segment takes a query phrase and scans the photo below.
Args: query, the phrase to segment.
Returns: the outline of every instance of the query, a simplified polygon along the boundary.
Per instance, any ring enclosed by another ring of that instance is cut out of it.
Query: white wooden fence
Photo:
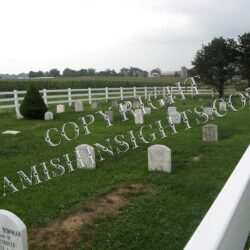
[[[154,96],[157,96],[157,94],[161,94],[165,96],[166,91],[165,87],[119,87],[117,88],[108,87],[104,88],[98,88],[76,89],[67,88],[69,89],[62,89],[48,90],[46,89],[40,90],[45,103],[48,104],[68,103],[70,107],[74,101],[85,101],[91,103],[95,100],[103,100],[107,101],[111,99],[117,99],[124,100],[132,97],[143,96],[146,100],[150,92],[154,92]],[[18,114],[19,112],[19,106],[21,102],[24,98],[26,91],[19,91],[15,90],[8,92],[0,92],[0,109],[9,109],[14,108]],[[199,94],[208,95],[213,95],[213,91],[210,89],[199,89]],[[185,94],[193,96],[193,89],[190,87],[183,88]],[[178,87],[171,87],[170,89],[173,94],[178,92]]]
[[[191,238],[184,250],[243,250],[250,230],[250,145],[238,164],[223,188]]]

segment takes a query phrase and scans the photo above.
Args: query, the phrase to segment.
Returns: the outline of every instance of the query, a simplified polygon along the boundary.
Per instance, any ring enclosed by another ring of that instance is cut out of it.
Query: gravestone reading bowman
[[[111,122],[115,121],[114,120],[114,116],[113,111],[104,111],[104,114],[108,116]]]
[[[203,126],[202,131],[203,137],[203,141],[218,141],[218,129],[217,125],[213,124],[205,124],[207,125]]]
[[[77,167],[80,168],[90,169],[94,169],[96,168],[95,157],[95,152],[93,147],[87,144],[83,144],[76,146],[75,151],[78,151],[82,160],[82,163],[76,152],[77,163]],[[92,162],[91,157],[92,156],[94,162]]]
[[[25,224],[14,214],[6,210],[0,210],[0,249],[3,250],[28,250],[27,234],[27,230]]]
[[[57,110],[56,108],[57,112],[58,113],[64,113],[65,111],[65,106],[61,104],[59,105],[57,105]]]
[[[78,101],[74,103],[75,108],[75,112],[82,112],[83,110],[83,102]]]
[[[209,116],[213,116],[214,112],[212,107],[204,107],[203,110],[203,112],[207,114]]]
[[[144,122],[143,113],[141,109],[137,109],[134,111],[136,115],[135,120],[135,124],[143,124]]]
[[[176,112],[176,107],[168,107],[168,114],[170,114],[172,112]]]
[[[91,105],[91,108],[94,109],[98,108],[99,104],[97,101],[93,101]]]
[[[224,102],[220,102],[219,105],[219,110],[222,111],[226,112],[227,108],[227,106],[226,102],[222,101]]]
[[[53,113],[51,112],[45,112],[44,116],[44,120],[53,120]]]
[[[181,114],[180,113],[176,111],[177,112],[170,112],[169,117],[171,117],[172,122],[175,124],[180,124],[181,122]]]
[[[171,165],[171,151],[168,147],[164,145],[160,145],[156,144],[157,145],[153,145],[148,148],[148,170],[151,171],[162,171],[166,172],[171,173],[172,168]]]
[[[144,115],[150,115],[151,113],[151,107],[144,107],[144,108],[146,112]]]

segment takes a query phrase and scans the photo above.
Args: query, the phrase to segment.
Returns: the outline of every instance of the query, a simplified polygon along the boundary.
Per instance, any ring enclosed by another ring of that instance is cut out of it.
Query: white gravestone
[[[217,125],[212,124],[208,124],[204,126],[203,126],[202,130],[203,136],[203,141],[218,141],[218,129]]]
[[[209,116],[213,116],[214,112],[212,107],[204,107],[203,110],[203,112],[207,114]]]
[[[81,145],[76,146],[75,151],[78,151],[80,155],[80,157],[79,159],[79,154],[78,156],[76,152],[77,163],[77,167],[79,168],[94,169],[96,168],[95,157],[95,152],[93,147],[89,145],[85,144],[81,144]],[[81,158],[81,161],[80,159]]]
[[[74,103],[75,108],[75,112],[82,112],[83,110],[83,102],[78,101]]]
[[[151,113],[151,107],[144,107],[144,108],[146,112],[147,113],[143,115],[150,115]]]
[[[144,122],[143,113],[141,109],[137,109],[134,111],[136,115],[137,116],[133,119],[135,119],[135,124],[143,124]]]
[[[133,109],[139,109],[140,107],[140,102],[137,100],[133,100],[133,101],[132,105]]]
[[[115,121],[114,120],[114,115],[113,111],[104,111],[104,114],[108,116],[111,122]]]
[[[94,109],[98,108],[99,104],[98,102],[94,101],[93,101],[91,105],[91,108]]]
[[[59,105],[57,105],[57,113],[64,113],[65,111],[65,106],[61,104]]]
[[[219,105],[219,110],[222,111],[226,112],[227,108],[227,106],[226,102],[220,102]]]
[[[151,171],[162,171],[166,172],[171,173],[171,168],[172,170],[171,163],[171,151],[167,146],[163,145],[153,145],[148,148],[148,170]]]
[[[53,113],[51,112],[45,112],[44,116],[44,120],[53,120]]]
[[[14,214],[6,210],[0,210],[0,249],[3,250],[28,250],[27,234],[27,230],[25,224]]]
[[[168,107],[168,114],[170,114],[172,112],[176,112],[176,107]]]
[[[176,111],[177,112],[170,112],[169,117],[171,117],[172,122],[175,124],[180,124],[181,122],[181,114],[180,113]]]

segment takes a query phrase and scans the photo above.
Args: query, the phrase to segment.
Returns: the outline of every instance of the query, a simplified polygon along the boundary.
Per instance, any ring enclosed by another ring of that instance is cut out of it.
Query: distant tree
[[[79,71],[79,75],[82,76],[87,76],[88,74],[88,70],[86,69],[82,69]]]
[[[52,77],[56,77],[60,76],[60,71],[57,69],[51,69],[49,72],[49,76]]]
[[[66,77],[75,77],[79,76],[78,72],[74,70],[67,68],[63,71],[63,76]]]
[[[29,74],[29,78],[39,77],[43,77],[44,75],[45,74],[41,71],[36,72],[32,71],[30,71]]]
[[[127,68],[124,68],[120,69],[119,75],[122,76],[128,76],[129,74],[129,69]]]
[[[86,71],[88,71],[88,76],[95,76],[96,70],[92,68],[90,68]]]
[[[151,74],[155,73],[161,75],[161,70],[158,68],[154,68],[156,69],[151,70],[150,74],[151,72]]]
[[[226,81],[234,76],[236,71],[237,49],[237,43],[232,39],[225,39],[222,37],[215,38],[207,45],[203,45],[201,50],[198,51],[192,63],[195,67],[194,71],[198,73],[203,81],[208,84],[212,85],[216,88],[219,93],[219,97],[223,97],[224,93],[224,86]]]
[[[241,36],[239,36],[239,66],[240,74],[241,74],[243,78],[248,80],[248,86],[250,89],[250,33],[245,33]]]
[[[37,88],[33,85],[31,85],[27,92],[27,93],[22,102],[20,106],[20,112],[25,118],[30,119],[44,119],[44,113],[47,112],[48,109],[44,101]]]

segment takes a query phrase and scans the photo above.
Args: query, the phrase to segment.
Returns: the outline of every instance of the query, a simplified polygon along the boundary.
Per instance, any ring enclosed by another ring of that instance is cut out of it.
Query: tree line
[[[202,48],[197,52],[193,61],[192,62],[193,68],[188,72],[192,75],[200,75],[202,81],[213,86],[217,89],[220,97],[223,97],[224,93],[224,89],[226,82],[234,77],[238,76],[242,79],[246,79],[248,82],[248,86],[250,89],[250,32],[239,36],[237,41],[233,39],[228,38],[226,39],[222,37],[214,38],[211,42],[206,45],[202,45]]]
[[[142,77],[147,77],[149,73],[146,71],[136,67],[132,67],[128,68],[123,68],[118,72],[117,72],[113,69],[105,69],[107,70],[97,72],[96,70],[92,68],[86,69],[75,70],[68,68],[64,69],[62,73],[57,69],[52,69],[46,72],[40,71],[34,72],[36,71],[30,71],[29,74],[29,78],[44,77],[60,77],[58,76],[67,77],[74,77],[95,76],[121,76]],[[157,68],[152,70],[151,69],[150,73],[154,73],[158,72],[160,76],[161,72],[160,70],[161,69]]]

